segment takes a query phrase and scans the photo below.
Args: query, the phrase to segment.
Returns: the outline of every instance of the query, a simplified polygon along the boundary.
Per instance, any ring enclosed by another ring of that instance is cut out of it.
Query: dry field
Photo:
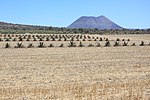
[[[150,46],[136,46],[102,47],[66,47],[58,48],[60,47],[46,48],[2,48],[6,42],[0,42],[0,100],[150,100]],[[104,35],[100,37],[107,37],[110,39],[122,38],[131,40],[130,43],[134,42],[139,43],[143,40],[146,44],[150,42],[150,35]],[[85,40],[85,45],[87,42]],[[92,42],[95,43],[95,41]]]

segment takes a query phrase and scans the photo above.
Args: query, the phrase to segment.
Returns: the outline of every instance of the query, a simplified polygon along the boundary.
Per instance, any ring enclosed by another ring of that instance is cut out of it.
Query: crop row
[[[55,34],[51,35],[17,35],[19,34],[13,35],[13,34],[11,35],[7,34],[3,35],[5,34],[2,35],[1,33],[0,38],[0,42],[5,41],[106,41],[110,40],[107,38],[103,38],[98,36],[86,35],[68,35],[70,34],[64,35],[59,35]],[[121,39],[117,38],[116,41],[130,41],[130,39]]]
[[[94,44],[91,43],[87,45],[84,44],[80,41],[78,45],[76,42],[72,41],[70,41],[67,46],[62,43],[58,46],[56,46],[52,43],[51,43],[48,45],[47,46],[44,42],[40,42],[36,45],[32,43],[29,43],[29,44],[25,46],[24,44],[20,42],[19,44],[19,42],[14,46],[12,47],[10,43],[6,43],[4,46],[4,48],[33,48],[37,47],[38,48],[53,47],[110,47],[115,46],[113,47],[124,46],[150,46],[150,42],[149,44],[145,44],[144,41],[140,41],[142,42],[139,44],[133,43],[129,45],[128,42],[122,42],[122,43],[118,41],[116,41],[112,44],[110,41],[106,41],[102,46],[99,42],[97,42]]]

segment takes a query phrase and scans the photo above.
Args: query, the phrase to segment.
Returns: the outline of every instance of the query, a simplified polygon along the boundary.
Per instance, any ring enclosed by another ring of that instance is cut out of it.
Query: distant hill
[[[0,22],[0,29],[14,29],[25,30],[23,29],[28,30],[35,30],[41,28],[42,29],[43,27],[43,29],[48,27],[44,26],[31,25],[17,24],[10,23],[6,22]]]
[[[0,22],[0,26],[9,26],[13,25],[13,24],[4,22]],[[14,25],[15,25],[16,24],[14,24]]]
[[[116,24],[104,16],[94,17],[90,16],[92,17],[87,16],[83,16],[81,17],[74,22],[70,25],[69,24],[68,28],[86,28],[95,29],[93,28],[102,29],[122,29],[124,28]]]

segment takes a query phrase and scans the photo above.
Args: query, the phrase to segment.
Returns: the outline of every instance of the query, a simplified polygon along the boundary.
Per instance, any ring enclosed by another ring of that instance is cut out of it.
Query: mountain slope
[[[1,22],[0,20],[0,29],[16,29],[20,30],[24,29],[31,30],[35,30],[40,28],[44,28],[43,29],[48,27],[44,26],[31,25],[17,24],[9,23],[5,22]]]
[[[105,29],[122,29],[122,27],[116,24],[104,16],[94,17],[83,16],[81,17],[74,22],[70,25],[69,24],[68,28],[89,28],[94,29],[92,28]]]

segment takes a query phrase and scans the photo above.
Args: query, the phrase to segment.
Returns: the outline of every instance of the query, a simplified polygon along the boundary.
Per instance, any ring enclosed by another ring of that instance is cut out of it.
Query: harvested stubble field
[[[150,100],[150,46],[130,46],[124,47],[121,46],[117,47],[70,47],[56,48],[58,47],[50,48],[10,48],[6,49],[4,48],[0,48],[0,100]],[[131,39],[130,43],[141,41],[149,42],[150,35],[114,35],[110,36],[106,36],[107,37],[112,39],[121,38],[127,38]],[[2,42],[1,47],[3,46],[4,42]]]

